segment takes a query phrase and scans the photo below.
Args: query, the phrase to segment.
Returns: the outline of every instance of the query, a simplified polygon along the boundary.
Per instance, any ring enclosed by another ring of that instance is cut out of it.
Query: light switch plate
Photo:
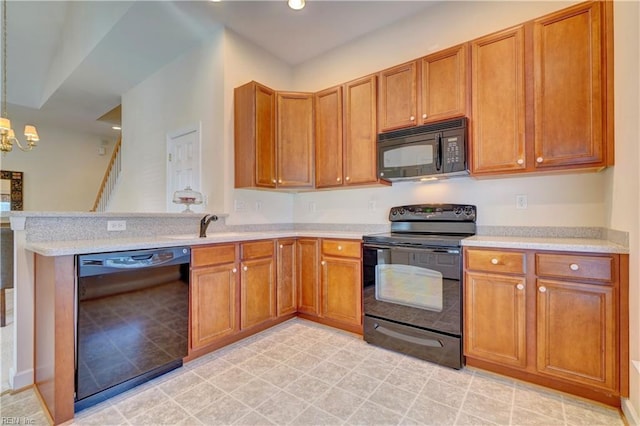
[[[126,229],[126,221],[124,220],[110,220],[108,221],[107,222],[107,231],[125,231]]]

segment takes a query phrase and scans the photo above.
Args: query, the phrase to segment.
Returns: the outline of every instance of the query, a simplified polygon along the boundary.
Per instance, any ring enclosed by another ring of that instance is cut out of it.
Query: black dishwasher
[[[76,260],[78,280],[77,284],[75,370],[75,412],[79,411],[178,367],[182,366],[182,358],[187,355],[188,345],[189,277],[190,249],[186,247],[172,247],[164,249],[141,250],[79,255]]]

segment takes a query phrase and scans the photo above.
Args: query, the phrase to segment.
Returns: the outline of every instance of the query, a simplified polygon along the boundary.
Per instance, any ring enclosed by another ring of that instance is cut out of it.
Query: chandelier
[[[10,121],[7,117],[7,96],[6,92],[7,82],[7,16],[7,0],[2,0],[2,92],[0,126],[0,151],[3,154],[12,151],[14,142],[22,151],[30,151],[36,146],[39,138],[36,128],[32,125],[25,125],[24,134],[28,145],[24,148],[16,137]]]

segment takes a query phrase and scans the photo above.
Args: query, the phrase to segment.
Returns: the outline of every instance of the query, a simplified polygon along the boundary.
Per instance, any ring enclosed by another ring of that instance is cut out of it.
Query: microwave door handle
[[[439,171],[441,170],[442,162],[442,152],[441,139],[441,135],[437,133],[436,138],[436,170]]]

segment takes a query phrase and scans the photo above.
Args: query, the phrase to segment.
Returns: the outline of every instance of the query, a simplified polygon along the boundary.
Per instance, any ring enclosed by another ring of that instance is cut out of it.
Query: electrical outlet
[[[527,195],[522,194],[520,195],[516,195],[516,208],[519,209],[526,209],[528,205]]]
[[[124,220],[108,220],[107,223],[107,231],[125,231],[126,229],[126,221]]]
[[[308,207],[308,211],[311,213],[315,213],[316,211],[316,203],[314,202],[309,202]]]
[[[368,210],[371,211],[375,211],[377,207],[377,202],[374,200],[370,200],[368,203]]]
[[[235,200],[234,203],[234,210],[237,212],[241,212],[246,211],[246,205],[244,201],[239,200]]]
[[[262,208],[262,201],[259,200],[255,202],[255,210],[258,212],[260,212]]]

